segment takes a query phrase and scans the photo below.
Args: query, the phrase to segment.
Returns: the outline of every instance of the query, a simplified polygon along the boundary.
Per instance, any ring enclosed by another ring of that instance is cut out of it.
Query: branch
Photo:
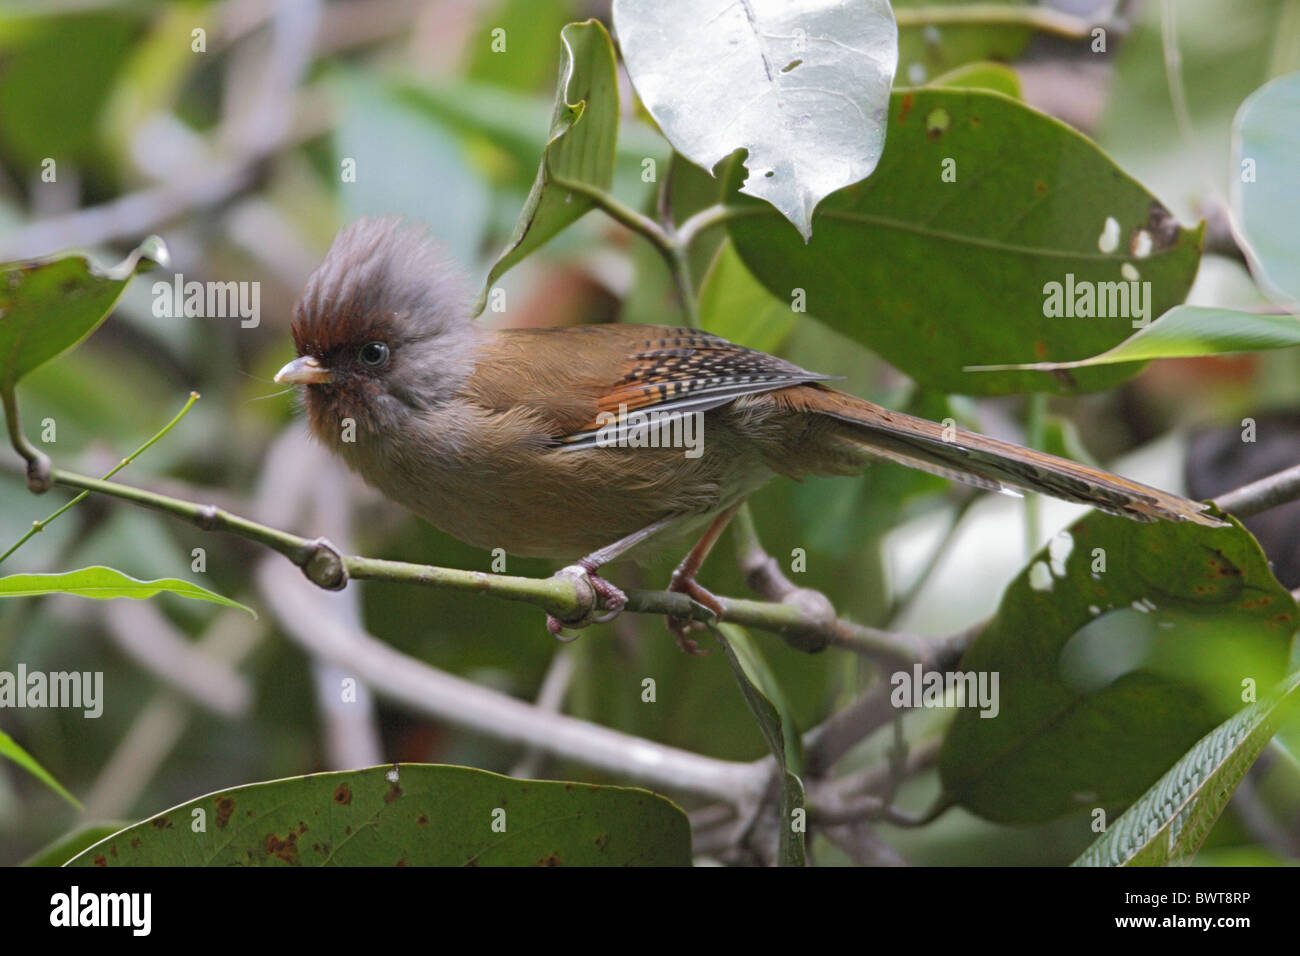
[[[404,583],[485,594],[532,605],[563,620],[580,620],[598,609],[596,595],[572,579],[558,576],[542,579],[485,573],[343,554],[324,537],[309,539],[244,518],[212,505],[202,505],[131,486],[57,469],[51,472],[52,483],[111,496],[178,517],[203,530],[225,532],[259,543],[284,556],[318,586],[332,591],[344,588],[349,578]],[[910,654],[927,650],[928,642],[906,635],[894,635],[835,618],[828,601],[823,608],[803,602],[777,603],[720,597],[726,620],[776,634],[796,649],[813,652],[832,646],[848,647],[870,656],[912,660]],[[627,592],[626,611],[711,621],[712,613],[683,594],[665,591],[634,589]]]
[[[283,564],[264,561],[256,575],[264,599],[288,634],[311,654],[343,666],[380,695],[447,722],[669,790],[693,792],[732,802],[758,799],[767,782],[766,768],[700,756],[547,710],[443,672],[402,653],[330,614]]]
[[[1258,480],[1213,499],[1213,503],[1222,511],[1239,518],[1250,517],[1300,498],[1300,464]]]

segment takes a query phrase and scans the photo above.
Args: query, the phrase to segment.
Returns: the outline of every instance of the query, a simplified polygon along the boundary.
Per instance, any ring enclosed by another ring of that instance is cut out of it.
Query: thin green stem
[[[688,249],[697,237],[710,228],[732,219],[742,218],[764,212],[764,208],[757,206],[729,206],[722,204],[715,204],[699,211],[686,219],[676,230],[677,240]]]
[[[578,180],[572,180],[554,175],[551,180],[556,187],[582,196],[588,199],[609,216],[627,227],[643,235],[653,243],[671,266],[674,254],[675,243],[671,235],[653,219],[637,211],[598,187]]]
[[[671,273],[687,324],[692,328],[700,328],[700,317],[689,262],[690,243],[702,230],[734,214],[721,205],[710,207],[692,217],[677,231],[670,224],[664,225],[628,206],[600,188],[584,182],[556,176],[552,180],[554,186],[583,196],[612,218],[648,239],[662,255]]]
[[[684,247],[675,245],[670,265],[670,269],[683,308],[686,324],[693,329],[701,329],[701,320],[690,267],[688,250]]]
[[[183,408],[157,433],[122,460],[103,476],[104,481],[112,477],[135,460],[169,432],[188,412],[200,396],[197,392],[191,392],[189,397]],[[90,491],[82,491],[60,508],[42,520],[34,521],[32,527],[0,557],[1,564],[25,543],[68,510],[78,503],[88,495]]]
[[[0,400],[3,404],[6,426],[12,446],[27,463],[27,479],[29,489],[35,493],[42,493],[48,489],[49,481],[50,458],[30,444],[22,430],[14,389],[11,383],[0,394]]]

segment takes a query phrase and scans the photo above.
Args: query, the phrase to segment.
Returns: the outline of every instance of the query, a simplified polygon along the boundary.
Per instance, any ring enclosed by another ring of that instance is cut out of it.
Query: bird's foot
[[[684,574],[680,568],[673,573],[668,589],[671,592],[686,594],[694,603],[702,606],[712,613],[715,620],[721,620],[724,613],[724,608],[719,598],[697,582],[692,575]],[[708,653],[700,648],[697,642],[689,636],[691,630],[702,629],[706,626],[698,620],[669,615],[666,619],[668,629],[674,636],[681,650],[692,655],[702,656]]]
[[[584,590],[589,589],[591,593],[590,603],[580,616],[571,620],[562,620],[552,615],[547,614],[547,630],[561,642],[570,642],[577,637],[563,637],[564,628],[578,629],[594,624],[606,623],[618,615],[626,604],[627,600],[626,594],[616,586],[596,574],[597,568],[580,561],[576,564],[565,567],[556,573],[556,577],[565,577],[573,580],[578,592],[580,604],[586,604]],[[598,602],[603,608],[603,613],[597,614],[595,609]]]

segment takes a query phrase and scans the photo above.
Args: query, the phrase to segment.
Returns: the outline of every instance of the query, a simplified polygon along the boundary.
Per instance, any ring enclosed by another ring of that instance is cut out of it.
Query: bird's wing
[[[661,417],[707,411],[744,396],[830,378],[764,353],[738,346],[719,337],[693,329],[631,325],[605,325],[558,329],[521,330],[498,333],[490,360],[480,362],[469,387],[477,402],[500,411],[525,406],[546,422],[548,435],[557,447],[574,450],[595,447],[599,438],[645,427],[649,412]],[[531,373],[526,380],[516,372],[526,363]]]

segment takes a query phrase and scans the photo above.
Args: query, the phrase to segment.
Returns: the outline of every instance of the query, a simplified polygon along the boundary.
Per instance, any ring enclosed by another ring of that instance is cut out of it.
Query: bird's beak
[[[321,365],[318,359],[309,355],[299,357],[287,364],[278,371],[274,377],[275,383],[295,385],[308,385],[323,384],[331,382],[333,378],[332,373]]]

